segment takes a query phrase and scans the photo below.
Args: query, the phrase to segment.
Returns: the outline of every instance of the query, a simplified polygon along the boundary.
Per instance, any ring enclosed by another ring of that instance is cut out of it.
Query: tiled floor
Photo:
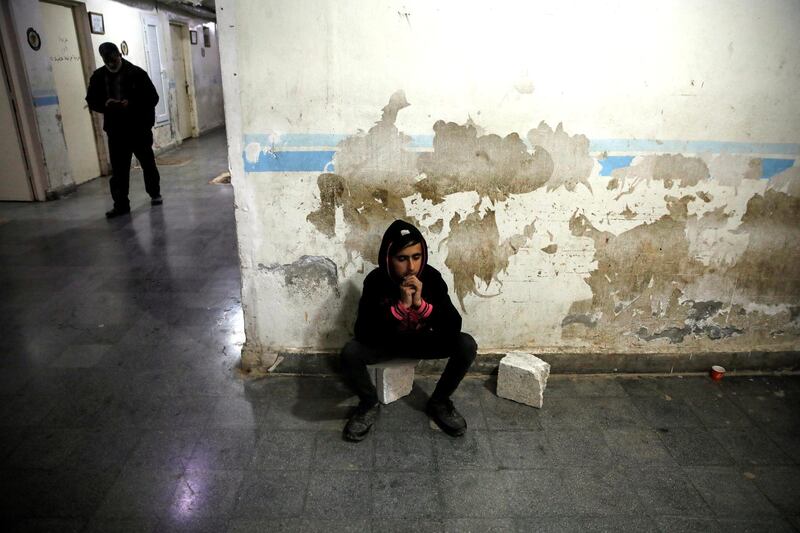
[[[717,385],[704,377],[551,377],[542,411],[496,398],[492,379],[467,378],[454,399],[471,424],[466,438],[454,440],[431,428],[421,409],[436,380],[420,376],[412,395],[384,408],[375,433],[360,444],[344,443],[340,436],[343,418],[354,400],[337,379],[278,377],[246,382],[235,373],[242,332],[231,186],[209,185],[208,180],[226,168],[224,136],[219,132],[185,143],[178,155],[191,160],[182,166],[162,166],[165,204],[152,209],[146,201],[139,172],[132,175],[132,217],[106,221],[102,214],[110,205],[104,179],[89,183],[65,200],[43,204],[0,204],[0,508],[3,531],[415,531],[793,531],[800,528],[800,377],[729,377]]]

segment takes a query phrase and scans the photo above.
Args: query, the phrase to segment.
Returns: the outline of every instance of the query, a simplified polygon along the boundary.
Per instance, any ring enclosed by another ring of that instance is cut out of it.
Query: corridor
[[[493,377],[468,377],[453,399],[471,426],[465,438],[454,440],[431,428],[422,409],[436,379],[418,376],[411,395],[384,408],[375,433],[358,445],[341,441],[341,427],[354,400],[336,377],[273,377],[245,380],[237,370],[243,332],[232,187],[208,182],[227,168],[225,135],[220,129],[160,157],[164,206],[150,207],[138,170],[131,173],[131,215],[107,221],[103,214],[110,202],[105,178],[91,181],[66,198],[48,203],[0,203],[0,522],[4,531],[114,532],[177,531],[458,531],[794,531],[800,525],[800,379],[793,376],[728,377],[716,384],[704,376],[643,377],[551,376],[543,410],[537,410],[495,397]]]

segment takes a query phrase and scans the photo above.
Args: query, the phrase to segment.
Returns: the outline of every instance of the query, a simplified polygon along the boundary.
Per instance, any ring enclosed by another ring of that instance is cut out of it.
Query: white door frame
[[[9,2],[0,1],[0,45],[3,64],[8,79],[9,93],[14,113],[30,184],[34,199],[38,201],[45,201],[49,182],[44,161],[44,155],[30,87],[15,28]]]
[[[184,21],[173,19],[170,23],[182,26],[183,39],[182,39],[186,80],[188,85],[188,92],[187,94],[189,103],[192,137],[199,137],[199,120],[196,99],[196,89],[194,75],[189,29],[189,25]]]
[[[89,23],[88,11],[84,3],[73,0],[40,0],[47,3],[60,5],[71,9],[77,35],[77,42],[80,53],[85,85],[88,87],[90,78],[96,67],[95,57],[92,47],[91,33]],[[101,175],[111,175],[110,157],[108,152],[102,125],[102,119],[100,114],[89,111],[91,116],[96,148]]]
[[[164,118],[160,118],[156,106],[156,117],[154,127],[166,124],[171,123],[169,100],[169,86],[165,83],[168,71],[166,58],[165,56],[166,52],[164,44],[164,33],[160,17],[149,14],[141,14],[143,43],[145,50],[145,54],[146,70],[154,85],[159,84],[156,88],[160,88],[160,104],[162,99],[165,106]],[[160,66],[157,80],[153,79],[152,65],[150,65],[149,44],[147,34],[147,25],[151,25],[155,27],[157,42],[157,48],[154,52],[157,54]]]
[[[189,37],[189,27],[187,23],[179,19],[169,18],[169,26],[179,26],[181,33],[181,45],[183,57],[184,70],[184,74],[187,86],[186,91],[189,109],[189,115],[190,137],[199,137],[198,119],[196,107],[195,90],[190,40]],[[176,73],[173,73],[173,80]],[[170,46],[174,46],[172,42]],[[170,32],[170,39],[172,34]]]

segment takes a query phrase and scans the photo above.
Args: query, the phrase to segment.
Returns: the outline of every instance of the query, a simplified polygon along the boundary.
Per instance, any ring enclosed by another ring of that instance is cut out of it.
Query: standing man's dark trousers
[[[160,178],[152,148],[153,140],[152,130],[108,133],[108,142],[113,175],[110,180],[110,190],[114,203],[115,210],[126,211],[130,210],[129,197],[129,188],[131,157],[135,155],[142,168],[146,191],[152,199],[160,196]]]
[[[372,404],[377,403],[377,392],[370,378],[367,366],[397,358],[405,358],[432,359],[449,358],[444,371],[438,382],[430,400],[447,400],[458,386],[476,357],[477,344],[469,334],[461,332],[451,336],[422,335],[418,338],[390,346],[380,347],[370,346],[353,339],[346,344],[341,353],[341,364],[342,370],[351,387],[363,403]]]

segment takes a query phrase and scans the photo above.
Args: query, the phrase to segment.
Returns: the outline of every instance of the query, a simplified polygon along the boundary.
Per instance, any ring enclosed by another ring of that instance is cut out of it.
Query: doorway
[[[0,61],[0,104],[0,123],[6,128],[6,132],[0,136],[0,167],[3,171],[0,175],[0,200],[19,201],[34,201],[34,196],[18,129],[17,120],[5,67],[5,61]]]
[[[170,23],[171,50],[172,66],[175,86],[178,127],[177,131],[179,139],[183,140],[192,136],[190,93],[190,86],[188,81],[187,64],[185,52],[188,41],[188,31],[186,27],[178,24]]]
[[[43,45],[50,59],[62,121],[63,129],[73,181],[79,184],[99,176],[101,172],[92,117],[85,101],[86,84],[77,32],[72,8],[66,6],[40,2],[43,24]]]

